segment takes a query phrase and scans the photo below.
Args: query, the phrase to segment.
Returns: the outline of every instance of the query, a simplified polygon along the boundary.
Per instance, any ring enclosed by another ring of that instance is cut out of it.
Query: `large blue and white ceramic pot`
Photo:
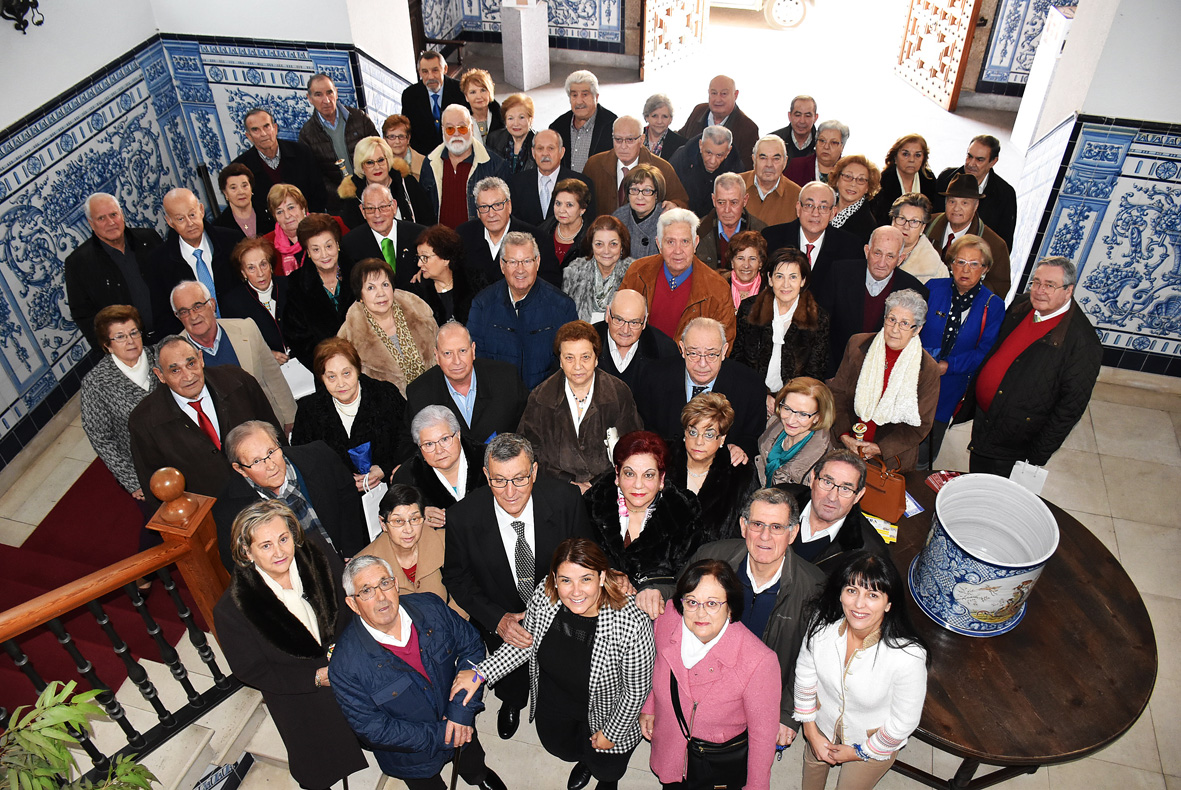
[[[1023,618],[1027,599],[1046,562],[1057,548],[1060,533],[1055,518],[1041,499],[1013,481],[995,475],[969,474],[952,479],[939,491],[926,544],[909,568],[909,587],[920,608],[938,624],[958,634],[970,636],[994,636],[1014,628]]]

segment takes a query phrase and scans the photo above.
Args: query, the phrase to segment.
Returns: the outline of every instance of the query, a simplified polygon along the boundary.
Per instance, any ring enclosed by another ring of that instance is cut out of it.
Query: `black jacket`
[[[314,441],[308,444],[283,448],[285,459],[297,469],[303,480],[310,504],[342,559],[350,558],[370,543],[361,505],[352,474],[324,442]],[[218,536],[218,546],[223,564],[233,573],[235,567],[232,557],[231,537],[233,521],[244,508],[261,499],[241,474],[234,472],[228,479],[212,509]]]
[[[893,165],[882,170],[881,177],[881,186],[880,190],[870,203],[870,209],[881,225],[888,223],[888,215],[894,201],[902,195],[902,187],[898,179],[896,169]],[[939,189],[934,175],[927,175],[924,170],[919,170],[920,192],[931,201],[933,206],[938,205],[942,206],[944,198],[938,194]],[[933,210],[932,214],[940,212],[942,208]]]
[[[232,209],[227,206],[217,216],[212,222],[213,226],[226,229],[238,233],[240,242],[246,236],[233,217]],[[256,235],[265,235],[274,230],[275,225],[273,219],[268,215],[258,214],[256,209]]]
[[[701,508],[694,495],[672,484],[667,480],[641,533],[626,549],[623,545],[615,471],[610,470],[599,475],[582,497],[595,533],[594,539],[603,550],[613,568],[625,572],[636,589],[659,587],[663,591],[675,587],[677,574],[693,551],[705,541],[701,519]]]
[[[685,189],[689,199],[689,208],[700,218],[713,211],[712,199],[714,179],[723,173],[740,173],[747,169],[742,167],[742,159],[735,145],[716,170],[712,172],[707,171],[700,152],[700,134],[685,143],[669,160]]]
[[[890,553],[884,541],[865,516],[859,505],[854,504],[837,534],[837,538],[813,561],[814,565],[827,574],[838,566],[843,555],[863,548],[889,559]],[[811,488],[802,484],[784,483],[773,486],[794,495],[801,513],[811,499]]]
[[[299,134],[299,142],[305,144],[312,152],[328,199],[335,205],[334,192],[341,179],[341,171],[335,163],[337,159],[332,142],[320,121],[317,112],[313,111],[312,115],[304,124]],[[338,101],[338,124],[340,119],[339,107],[345,107],[348,113],[348,119],[345,126],[345,136],[348,170],[352,171],[352,160],[355,147],[360,140],[369,136],[379,136],[379,132],[366,113],[355,107],[348,106]]]
[[[793,159],[814,154],[818,133],[814,125],[810,135],[810,141],[805,147],[801,148],[796,145],[793,130],[790,124],[771,133],[781,138],[786,144],[788,160],[789,162]]]
[[[422,494],[424,507],[436,507],[446,510],[458,503],[434,471],[425,461],[420,450],[403,463],[393,475],[391,483],[414,486]],[[484,447],[473,442],[469,439],[461,436],[461,448],[467,462],[466,491],[469,494],[479,488],[487,485],[487,479],[483,471]]]
[[[411,127],[411,147],[425,156],[442,143],[442,132],[436,125],[429,92],[421,81],[405,87],[401,97],[402,113],[409,119]],[[440,115],[449,105],[458,104],[470,108],[458,81],[449,77],[444,77],[442,95],[440,103]]]
[[[325,290],[315,265],[310,262],[293,272],[288,279],[288,294],[286,307],[281,314],[281,322],[285,339],[291,350],[304,366],[312,371],[315,346],[323,340],[335,336],[343,324],[347,311],[356,300],[350,285],[352,262],[343,252],[339,257],[339,293],[335,305]]]
[[[985,196],[980,200],[976,215],[1003,240],[1008,248],[1012,250],[1017,214],[1017,202],[1014,188],[993,169],[989,174],[987,182],[984,186]],[[963,166],[956,168],[948,168],[941,172],[937,180],[935,191],[937,195],[931,200],[935,204],[934,213],[945,212],[945,198],[939,194],[946,191],[952,177],[963,172]]]
[[[267,198],[270,188],[279,183],[288,183],[298,187],[307,201],[309,213],[322,213],[328,208],[329,196],[313,151],[303,142],[279,139],[280,166],[278,171],[272,170],[262,159],[256,148],[252,146],[234,160],[248,167],[254,175],[255,181],[252,201],[261,224],[263,216],[268,217],[272,229],[274,224],[270,217],[269,206]],[[259,230],[260,235],[270,231]]]
[[[730,463],[728,448],[723,447],[719,451],[696,495],[701,507],[704,542],[741,537],[739,518],[748,498],[759,486],[753,454],[747,463],[735,466]],[[670,454],[666,480],[687,491],[687,454],[682,440],[670,444]]]
[[[597,108],[590,149],[587,157],[613,149],[613,125],[618,116],[600,104]],[[572,150],[570,129],[573,118],[573,111],[567,111],[554,120],[549,127],[561,136],[565,150],[562,165],[567,168],[571,167]]]
[[[536,170],[536,165],[532,155],[532,148],[535,134],[532,129],[526,134],[514,166],[513,157],[515,149],[515,144],[509,132],[503,126],[490,130],[484,142],[486,149],[502,158],[511,173],[516,174],[528,170]]]
[[[863,246],[869,243],[870,235],[881,223],[876,219],[867,200],[843,223],[839,229],[853,236],[859,245]]]
[[[516,431],[527,402],[528,393],[515,366],[506,362],[481,358],[476,358],[473,363],[477,389],[471,425],[467,424],[451,396],[441,367],[434,365],[407,386],[407,406],[403,432],[404,441],[410,445],[409,423],[418,412],[427,405],[443,405],[451,409],[460,423],[462,434],[478,444],[484,444],[496,434]]]
[[[478,218],[461,223],[456,229],[463,242],[465,254],[465,264],[470,275],[474,277],[478,275],[483,277],[487,283],[491,284],[504,279],[499,262],[493,259],[484,236],[485,228]],[[512,216],[506,232],[526,232],[534,236],[540,249],[541,259],[539,277],[560,289],[562,284],[561,267],[556,257],[551,237],[547,239],[540,229]]]
[[[396,238],[394,287],[403,290],[407,289],[413,276],[418,273],[416,240],[426,228],[422,225],[403,221],[395,221]],[[381,248],[373,232],[367,223],[362,223],[345,235],[341,242],[342,253],[354,263],[370,258],[384,259]]]
[[[536,227],[552,215],[553,200],[556,195],[556,188],[543,215],[538,187],[538,172],[535,167],[514,174],[510,184],[512,195],[512,211],[513,217]],[[558,170],[555,185],[565,179],[573,178],[583,182],[589,190],[588,207],[587,212],[584,216],[584,222],[588,224],[595,218],[595,196],[593,182],[582,173],[571,169],[563,164]]]
[[[863,245],[856,237],[841,229],[829,227],[825,232],[822,247],[814,256],[812,263],[813,277],[836,261],[844,260],[864,255]],[[800,223],[798,219],[790,222],[769,226],[762,230],[762,234],[767,242],[769,259],[778,250],[784,248],[799,248],[802,253],[806,250],[800,246]]]
[[[417,179],[412,175],[400,176],[395,169],[391,174],[390,191],[394,198],[403,221],[425,226],[433,225],[438,220],[433,205]],[[360,206],[362,194],[367,185],[364,178],[354,175],[343,181],[337,191],[340,218],[350,230],[367,226]]]
[[[822,308],[817,309],[817,326],[813,329],[801,329],[794,317],[784,334],[780,365],[781,380],[785,383],[798,376],[809,376],[823,381],[826,377],[829,355],[829,339],[830,323],[828,313]],[[731,358],[748,366],[765,381],[774,347],[773,329],[770,321],[764,325],[756,325],[750,322],[751,312],[760,295],[742,300],[737,313],[736,340]],[[773,299],[773,293],[767,292],[765,299]]]
[[[132,304],[131,293],[119,268],[109,256],[98,236],[92,235],[67,257],[64,264],[64,272],[67,302],[74,321],[92,347],[102,348],[94,333],[93,319],[102,308],[113,305]],[[150,268],[151,253],[162,243],[159,234],[152,228],[126,228],[124,233],[126,249],[135,255],[141,276],[147,285]],[[152,339],[154,326],[147,316],[141,316],[149,333],[148,341]]]
[[[687,142],[686,138],[673,130],[669,129],[666,134],[659,157],[671,163],[672,158]],[[642,133],[647,135],[647,127],[645,127]]]
[[[284,352],[287,348],[283,333],[283,317],[286,311],[288,300],[288,277],[278,274],[272,275],[273,287],[272,296],[276,303],[276,313],[274,317],[258,299],[256,291],[246,282],[242,282],[228,293],[219,303],[223,318],[245,318],[252,319],[258,327],[268,347],[273,351]]]
[[[432,310],[436,324],[440,326],[452,319],[466,326],[472,301],[475,295],[488,284],[480,272],[470,272],[462,260],[452,261],[451,267],[453,285],[449,294],[451,306],[449,310],[431,280],[424,278],[417,283],[412,283],[405,289],[420,297]]]
[[[632,390],[633,396],[636,395],[636,387],[644,369],[652,360],[667,359],[681,359],[679,350],[675,342],[661,331],[651,326],[646,326],[642,331],[632,354],[636,355],[623,372],[619,371],[611,355],[608,343],[608,328],[605,320],[593,324],[601,339],[602,349],[598,359],[598,368],[620,379]]]
[[[171,290],[180,282],[197,279],[193,269],[181,254],[179,234],[170,230],[164,242],[148,256],[147,282],[151,293],[154,331],[158,337],[181,332],[184,327],[175,316],[170,301]],[[241,232],[216,227],[207,223],[204,230],[212,249],[212,261],[207,261],[215,284],[215,296],[219,301],[242,281],[231,263],[231,252],[242,236]]]
[[[557,262],[561,270],[580,257],[585,257],[584,248],[587,229],[590,223],[584,215],[583,222],[564,258]],[[557,217],[551,216],[541,224],[538,229],[542,238],[548,245],[557,261],[556,251],[554,247],[554,235],[558,225]]]
[[[346,434],[330,394],[317,382],[316,392],[299,399],[292,434],[292,442],[299,445],[321,440],[334,451],[351,473],[358,472],[347,451],[366,442],[371,442],[371,462],[380,467],[387,476],[409,453],[409,449],[402,450],[399,428],[405,415],[406,403],[401,393],[395,385],[360,374],[361,390],[361,403],[353,423],[351,434]]]

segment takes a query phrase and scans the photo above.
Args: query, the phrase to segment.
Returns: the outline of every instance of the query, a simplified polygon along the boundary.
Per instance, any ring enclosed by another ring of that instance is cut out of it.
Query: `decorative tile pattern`
[[[995,13],[992,34],[979,82],[983,88],[989,83],[1017,86],[1023,86],[1027,81],[1050,7],[1072,7],[1077,5],[1078,0],[1001,0]],[[1021,92],[1006,92],[1016,96]]]
[[[379,130],[387,116],[401,112],[401,95],[410,82],[386,68],[368,56],[358,51],[357,56],[364,93],[367,112]]]
[[[551,0],[548,4],[549,34],[551,38],[592,40],[623,45],[622,22],[624,0]],[[500,32],[500,0],[423,0],[424,29],[429,38],[454,38],[463,32]]]
[[[1035,144],[1027,151],[1020,181],[1016,188],[1018,206],[1050,207],[1050,197],[1059,175],[1063,158],[1070,144],[1075,121],[1073,117],[1065,121]],[[1023,272],[1038,235],[1050,212],[1018,211],[1018,220],[1014,235],[1014,242],[1010,257],[1011,266],[1017,269],[1011,273],[1012,282],[1016,283]]]

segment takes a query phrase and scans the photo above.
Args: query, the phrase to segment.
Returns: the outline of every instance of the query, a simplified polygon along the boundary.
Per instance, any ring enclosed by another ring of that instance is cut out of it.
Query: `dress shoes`
[[[498,734],[501,739],[510,739],[516,732],[520,722],[520,709],[513,707],[506,703],[501,706],[498,716]]]
[[[590,768],[584,764],[579,762],[575,764],[570,773],[567,785],[567,790],[580,790],[588,785],[592,775]]]
[[[497,774],[491,770],[489,770],[484,780],[480,782],[477,786],[480,790],[507,790],[506,786]]]

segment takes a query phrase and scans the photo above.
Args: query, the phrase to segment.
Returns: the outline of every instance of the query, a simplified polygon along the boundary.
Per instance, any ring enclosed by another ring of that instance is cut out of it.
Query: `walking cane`
[[[453,770],[450,783],[450,790],[456,790],[459,776],[459,768],[458,767],[460,756],[463,747],[462,745],[454,749],[454,756],[452,760]]]

